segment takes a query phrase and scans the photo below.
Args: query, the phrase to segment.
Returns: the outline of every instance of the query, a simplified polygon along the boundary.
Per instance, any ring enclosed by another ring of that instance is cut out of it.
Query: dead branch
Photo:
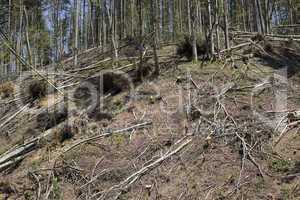
[[[101,138],[106,137],[111,135],[120,133],[134,130],[135,129],[139,129],[152,124],[152,122],[145,122],[140,124],[139,124],[129,127],[106,133],[92,137],[85,139],[82,140],[78,142],[66,149],[63,153],[65,153],[82,144],[85,143],[96,140]]]
[[[131,175],[119,184],[113,186],[106,191],[97,193],[92,196],[94,198],[99,197],[97,196],[102,195],[97,199],[105,199],[105,198],[110,192],[115,191],[125,190],[127,189],[140,178],[144,175],[150,171],[154,168],[158,166],[167,159],[181,151],[184,148],[190,144],[193,140],[191,139],[185,139],[185,141],[178,147],[175,150],[171,151],[171,149],[168,151],[161,157],[155,161],[150,163]],[[118,193],[117,197],[119,195]]]
[[[24,106],[14,114],[7,119],[1,124],[0,125],[0,130],[2,128],[8,123],[21,113],[26,109],[28,108],[29,104],[30,103],[27,104]]]
[[[240,48],[251,45],[253,43],[249,42],[245,42],[245,43],[240,44],[232,47],[228,49],[221,50],[220,53],[224,53],[230,51]]]

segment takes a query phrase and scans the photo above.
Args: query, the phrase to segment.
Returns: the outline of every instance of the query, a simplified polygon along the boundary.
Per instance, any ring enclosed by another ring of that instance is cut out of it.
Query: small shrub
[[[2,98],[7,98],[13,95],[14,91],[14,86],[11,82],[7,82],[0,85],[0,96],[4,97]]]
[[[300,49],[300,45],[294,40],[293,39],[289,39],[285,44],[286,47],[291,48],[297,50],[299,50]]]
[[[14,192],[14,188],[12,186],[9,182],[2,182],[1,180],[0,185],[0,193],[9,194],[13,193]]]
[[[281,196],[282,200],[288,200],[293,199],[292,194],[293,191],[290,190],[292,189],[287,186],[283,186],[281,189]]]
[[[56,133],[55,131],[55,140],[60,143],[64,143],[63,142],[70,139],[74,137],[74,132],[72,127],[68,125],[65,125],[62,129],[57,131]]]
[[[46,81],[40,80],[35,80],[31,82],[28,87],[28,91],[27,91],[31,98],[35,100],[36,99],[40,99],[42,97],[46,96],[47,92],[47,85]]]
[[[261,41],[265,41],[265,37],[261,34],[257,34],[251,38],[252,41],[261,42]]]
[[[292,165],[292,163],[290,161],[282,159],[274,159],[273,161],[272,159],[270,166],[274,171],[279,172],[287,172],[291,169]]]
[[[192,60],[193,58],[193,48],[192,41],[191,37],[187,36],[185,36],[183,40],[179,43],[177,50],[177,55],[179,55],[181,57],[185,57],[189,60]],[[207,59],[209,54],[209,48],[207,44],[208,43],[203,40],[197,40],[197,52],[198,56],[204,58],[202,59]]]
[[[271,43],[267,42],[265,42],[264,46],[264,50],[269,53],[273,53],[274,51],[274,49]]]
[[[110,120],[108,121],[112,120],[113,116],[111,113],[105,112],[101,110],[101,109],[97,107],[96,109],[95,107],[95,109],[88,113],[88,117],[91,119],[94,119],[95,121],[108,120]]]

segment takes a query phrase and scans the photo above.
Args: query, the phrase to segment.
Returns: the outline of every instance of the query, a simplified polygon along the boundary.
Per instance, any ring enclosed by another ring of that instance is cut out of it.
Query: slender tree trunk
[[[155,76],[159,75],[159,63],[157,53],[157,43],[158,39],[157,28],[157,17],[156,8],[158,4],[157,4],[156,0],[151,0],[151,8],[152,24],[152,28],[154,32],[153,43],[152,42],[154,58],[155,66],[154,74]]]
[[[198,11],[199,15],[198,13],[199,17],[198,20],[197,18],[199,25],[199,31],[202,35],[203,31],[203,27],[202,18],[202,9],[200,3],[198,2],[199,3],[198,6]]]
[[[138,68],[137,79],[139,80],[143,80],[143,20],[142,5],[142,1],[144,0],[138,0],[138,8],[139,24],[139,52],[140,62]]]
[[[161,25],[159,25],[160,29],[160,41],[163,37],[163,13],[164,15],[163,8],[163,0],[159,0],[159,6],[160,12],[159,13],[160,17],[159,21],[160,20],[159,24]]]
[[[75,31],[74,52],[74,66],[77,66],[78,62],[78,43],[79,27],[79,16],[80,4],[80,0],[75,0],[76,2],[76,6],[75,10],[76,8],[75,15]]]
[[[179,14],[178,12],[179,16],[179,28],[181,34],[183,31],[183,21],[182,17],[183,19],[182,14],[182,1],[180,0],[178,2],[178,8],[179,12],[178,10]]]
[[[218,0],[216,0],[215,3],[215,9],[216,7],[215,11],[216,9],[215,13],[216,19],[215,18],[216,24],[216,47],[218,48],[216,48],[218,55],[218,57],[220,57],[220,53],[219,55],[220,49],[220,42],[219,27],[219,7]]]
[[[19,23],[19,34],[18,34],[19,36],[17,42],[17,51],[19,55],[22,55],[22,35],[23,29],[22,31],[23,21],[23,2],[24,1],[20,0],[20,5],[19,3],[20,8]],[[21,72],[23,71],[22,66],[22,64],[18,61],[17,64],[17,68],[20,69],[17,71]],[[17,58],[17,57],[14,58],[17,60],[18,60]],[[6,70],[7,72],[7,69]]]
[[[198,61],[197,46],[196,28],[196,2],[193,0],[192,0],[191,5],[192,3],[191,8],[192,8],[191,11],[192,11],[191,14],[192,30],[192,38],[193,54],[193,59],[196,63]]]
[[[88,3],[87,0],[83,0],[83,43],[84,49],[87,49],[88,48],[88,44],[87,29],[88,25],[87,21],[88,21],[86,12],[86,8]]]
[[[169,16],[169,31],[171,39],[172,40],[174,40],[174,0],[168,0]]]
[[[28,56],[28,60],[29,64],[32,64],[32,55],[30,46],[29,35],[28,30],[29,26],[28,17],[27,11],[24,5],[25,24],[26,29],[25,27],[26,44],[26,47]]]
[[[263,34],[265,33],[264,22],[263,16],[262,13],[261,5],[259,0],[255,0],[256,8],[256,12],[258,17],[257,20],[259,21],[259,25],[260,27],[259,32]]]
[[[248,30],[246,28],[246,15],[245,8],[246,10],[245,4],[245,0],[241,0],[241,4],[242,8],[241,6],[242,12],[242,17],[243,25],[242,23],[243,28],[243,32],[244,31]]]
[[[102,11],[102,29],[103,33],[102,34],[103,36],[102,51],[105,51],[105,49],[107,45],[107,27],[106,23],[105,10],[107,8],[103,8]]]
[[[131,10],[130,14],[131,16],[130,15],[131,19],[131,36],[133,37],[135,35],[134,32],[134,0],[129,1],[131,2],[130,6]]]
[[[115,5],[114,4],[110,5],[111,7],[112,8],[107,7],[109,5],[105,4],[106,5],[106,11],[108,18],[110,29],[111,40],[113,48],[114,56],[113,55],[114,60],[114,64],[115,62],[118,66],[118,53],[117,44],[115,36],[116,36],[115,31],[115,27],[113,18],[114,16],[112,12],[110,12],[110,10],[114,11],[115,10],[114,7]]]
[[[191,18],[191,9],[190,0],[187,0],[187,12],[188,26],[189,35],[191,36],[192,35],[192,31]]]
[[[208,14],[209,20],[208,18],[209,22],[209,33],[208,33],[210,37],[210,42],[209,40],[210,48],[210,53],[211,55],[209,56],[213,57],[214,53],[214,42],[213,31],[212,16],[211,1],[212,0],[208,0]]]
[[[229,25],[228,20],[228,5],[227,0],[223,0],[224,6],[223,4],[224,10],[224,15],[225,31],[225,48],[228,49],[230,48],[229,37],[229,27],[228,23]]]

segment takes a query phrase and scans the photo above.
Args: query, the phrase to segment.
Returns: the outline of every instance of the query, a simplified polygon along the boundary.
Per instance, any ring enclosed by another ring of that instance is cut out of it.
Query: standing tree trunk
[[[257,26],[259,27],[258,32],[263,34],[265,33],[264,22],[263,16],[262,13],[261,5],[259,0],[255,0],[255,7],[257,20],[256,20],[259,25]]]
[[[159,35],[161,41],[163,37],[163,0],[159,0]]]
[[[19,36],[17,40],[17,51],[19,55],[22,55],[22,34],[23,18],[23,2],[24,1],[20,0],[20,5],[19,3],[20,8],[19,21],[19,34],[18,34]],[[22,67],[23,67],[21,63],[19,61],[15,62],[17,63],[17,67],[19,72],[22,72],[23,71]],[[9,71],[5,66],[6,72]],[[16,56],[15,55],[15,59],[18,60]]]
[[[140,62],[138,67],[137,78],[139,80],[143,80],[143,18],[142,5],[142,1],[144,0],[138,0],[138,6],[139,30],[139,48],[138,46],[139,52],[139,56]]]
[[[211,0],[208,0],[208,14],[209,20],[208,18],[209,22],[209,31],[208,33],[210,37],[209,36],[210,40],[209,38],[210,42],[209,40],[210,48],[210,56],[213,57],[214,53],[214,42],[213,31],[212,16],[211,4]]]
[[[242,11],[242,15],[243,27],[243,31],[246,31],[246,22],[245,9],[246,9],[245,4],[245,0],[241,0],[242,9],[241,7]]]
[[[182,14],[182,1],[178,1],[178,8],[179,22],[179,30],[181,34],[183,31],[183,21],[182,17],[183,19]]]
[[[151,8],[152,24],[152,28],[154,32],[153,35],[154,35],[153,44],[152,42],[154,58],[155,64],[155,68],[154,75],[157,76],[159,75],[159,65],[157,53],[157,43],[158,39],[157,28],[157,15],[156,10],[157,5],[156,0],[151,0]]]
[[[77,66],[78,62],[78,43],[79,27],[79,16],[80,4],[80,0],[75,0],[76,2],[75,20],[75,31],[74,52],[74,66]]]
[[[229,32],[228,28],[229,30],[228,15],[228,5],[227,0],[223,0],[224,14],[225,32],[224,30],[225,34],[224,32],[225,36],[225,48],[228,49],[230,48],[229,37]]]
[[[191,36],[192,35],[192,31],[191,28],[192,30],[191,19],[191,9],[190,0],[187,0],[187,13],[188,17],[187,15],[188,23],[188,27],[189,35]]]
[[[115,33],[116,31],[114,23],[115,25],[115,20],[113,20],[114,15],[112,15],[116,13],[114,12],[115,13],[110,12],[115,10],[115,5],[116,4],[112,3],[111,7],[108,7],[107,3],[104,5],[106,6],[105,8],[108,18],[110,29],[111,40],[113,48],[114,56],[113,55],[114,60],[114,64],[115,62],[118,66],[118,52],[116,38],[116,33]]]
[[[88,25],[87,20],[88,22],[86,15],[87,17],[86,10],[87,4],[86,0],[83,0],[83,43],[84,49],[87,49],[88,48],[88,44],[87,29]]]
[[[173,12],[174,8],[174,0],[168,0],[169,16],[169,31],[172,42],[174,39],[174,10]]]
[[[220,59],[220,42],[219,27],[219,7],[218,0],[216,0],[215,3],[215,12],[216,20],[215,18],[216,24],[216,43],[218,56]]]
[[[198,60],[197,49],[197,45],[196,28],[196,11],[197,5],[196,7],[196,2],[194,0],[190,3],[192,3],[191,8],[192,8],[191,11],[192,11],[191,14],[192,30],[192,38],[193,54],[193,58],[196,63]]]
[[[29,35],[28,31],[29,27],[28,16],[27,11],[24,5],[25,24],[26,29],[25,27],[26,44],[26,47],[28,56],[28,60],[29,64],[32,64],[32,55],[30,46]]]

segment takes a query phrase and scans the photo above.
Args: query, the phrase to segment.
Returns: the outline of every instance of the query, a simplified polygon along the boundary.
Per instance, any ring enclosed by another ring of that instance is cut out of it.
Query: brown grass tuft
[[[74,137],[74,132],[73,127],[69,126],[70,125],[66,125],[61,129],[56,131],[55,134],[55,141],[61,143]]]
[[[15,88],[14,89],[14,84],[10,82],[7,82],[0,85],[0,96],[3,98],[7,98],[13,95]]]

